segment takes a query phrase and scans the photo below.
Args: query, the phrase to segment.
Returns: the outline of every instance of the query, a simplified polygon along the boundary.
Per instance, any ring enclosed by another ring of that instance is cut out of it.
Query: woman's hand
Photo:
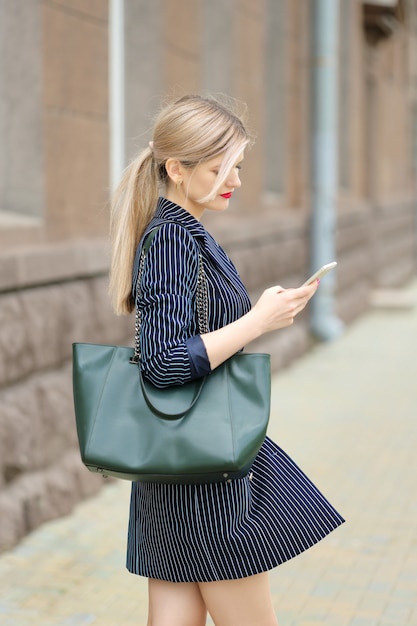
[[[284,289],[280,286],[276,286],[266,289],[252,309],[251,313],[259,327],[260,335],[265,333],[290,326],[293,322],[296,315],[302,311],[316,291],[318,286],[318,281],[314,281],[312,284],[294,289]]]
[[[290,326],[293,322],[296,315],[302,311],[317,289],[319,281],[315,281],[313,284],[294,289],[284,289],[278,285],[265,290],[257,302],[249,312],[234,322],[220,329],[202,335],[212,370],[247,344],[266,333]]]

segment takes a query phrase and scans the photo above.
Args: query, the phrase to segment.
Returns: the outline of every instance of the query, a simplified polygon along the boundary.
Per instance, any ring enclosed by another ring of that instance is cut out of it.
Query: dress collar
[[[177,222],[186,228],[191,233],[193,237],[207,238],[207,232],[204,226],[198,220],[182,207],[165,198],[159,197],[157,207],[154,216],[149,227],[152,228],[161,223],[168,221],[173,221]]]

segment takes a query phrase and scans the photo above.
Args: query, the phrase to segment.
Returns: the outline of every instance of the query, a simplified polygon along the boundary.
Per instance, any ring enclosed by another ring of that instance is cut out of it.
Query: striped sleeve
[[[198,334],[195,317],[195,298],[199,260],[196,242],[187,230],[175,223],[165,223],[157,232],[148,251],[137,302],[141,315],[141,332],[140,336],[142,361],[142,370],[146,378],[158,387],[181,384],[198,376],[193,360],[190,356],[188,344],[192,345],[197,342],[189,342],[190,338]]]

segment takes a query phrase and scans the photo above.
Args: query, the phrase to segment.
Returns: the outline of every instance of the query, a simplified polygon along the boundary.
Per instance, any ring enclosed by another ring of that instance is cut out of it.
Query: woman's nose
[[[231,174],[228,179],[228,185],[235,188],[241,186],[241,183],[239,175],[239,171],[236,169],[231,172]]]

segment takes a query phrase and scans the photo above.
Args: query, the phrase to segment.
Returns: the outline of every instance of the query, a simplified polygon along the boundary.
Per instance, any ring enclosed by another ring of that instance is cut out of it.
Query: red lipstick
[[[221,197],[228,199],[231,198],[232,194],[232,192],[227,192],[229,193],[221,194],[220,193]]]

